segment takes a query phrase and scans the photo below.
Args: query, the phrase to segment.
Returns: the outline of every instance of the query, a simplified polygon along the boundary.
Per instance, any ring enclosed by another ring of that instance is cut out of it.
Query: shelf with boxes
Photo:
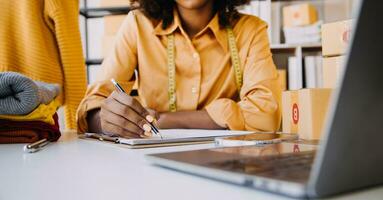
[[[304,88],[318,88],[323,87],[322,68],[322,45],[321,28],[324,23],[350,18],[352,7],[356,0],[318,0],[282,1],[266,0],[264,1],[251,1],[249,5],[241,8],[242,13],[258,16],[269,24],[269,37],[274,60],[278,69],[288,77],[281,78],[286,81],[285,88],[292,90]]]
[[[324,16],[322,9],[324,1],[320,0],[316,1],[280,1],[266,0],[264,1],[251,1],[250,4],[241,8],[240,12],[247,14],[254,15],[260,18],[269,24],[269,30],[270,47],[273,54],[273,58],[278,70],[282,87],[283,90],[304,88],[304,63],[310,63],[310,66],[317,65],[321,65],[319,58],[321,54],[322,49],[320,29]],[[317,86],[318,81],[314,80],[310,86]],[[309,68],[315,70],[315,66]],[[315,72],[310,74],[315,74]]]
[[[287,2],[277,3],[271,6],[273,11],[278,10],[283,11],[278,15],[271,15],[279,17],[277,19],[273,18],[269,21],[271,29],[271,44],[274,60],[282,75],[287,75],[280,79],[288,81],[284,87],[288,90],[283,92],[282,99],[282,108],[283,112],[282,123],[282,131],[289,133],[297,133],[301,139],[310,140],[318,140],[322,131],[333,88],[337,87],[337,83],[340,77],[345,50],[350,37],[350,21],[338,21],[351,18],[352,5],[357,2],[353,0],[335,0],[331,1],[311,1]],[[281,34],[272,33],[278,31]]]
[[[305,87],[310,88],[321,87],[321,77],[317,76],[318,72],[321,67],[321,62],[320,55],[322,50],[321,39],[321,26],[324,20],[319,18],[319,10],[318,5],[314,6],[311,2],[301,2],[297,3],[291,3],[280,5],[279,11],[282,11],[282,16],[278,20],[282,21],[278,27],[272,26],[278,28],[277,30],[283,33],[279,40],[285,43],[282,45],[273,45],[271,46],[286,47],[282,49],[272,49],[277,66],[281,69],[281,62],[277,59],[282,59],[285,61],[282,65],[286,68],[288,77],[287,78],[287,88],[290,90],[297,90]]]
[[[323,129],[330,101],[331,95],[334,89],[338,87],[341,79],[341,72],[344,66],[343,63],[346,56],[346,51],[350,41],[353,20],[345,20],[347,21],[342,21],[324,24],[322,27],[323,63],[322,68],[322,77],[323,85],[319,88],[313,88],[293,90],[283,92],[282,98],[283,120],[283,132],[294,133],[298,133],[301,139],[312,140],[319,140]]]

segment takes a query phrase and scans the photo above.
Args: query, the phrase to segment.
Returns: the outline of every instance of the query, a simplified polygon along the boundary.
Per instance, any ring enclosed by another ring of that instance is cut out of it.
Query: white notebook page
[[[146,144],[156,144],[176,142],[188,142],[208,140],[214,140],[215,137],[222,137],[229,136],[242,135],[252,133],[251,131],[241,131],[219,130],[215,130],[193,129],[161,129],[160,131],[162,138],[158,135],[153,134],[153,136],[149,138],[131,139],[120,138],[119,141],[123,144],[135,145]]]

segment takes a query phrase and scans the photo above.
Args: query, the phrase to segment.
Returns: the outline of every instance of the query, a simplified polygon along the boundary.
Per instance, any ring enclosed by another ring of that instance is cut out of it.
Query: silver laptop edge
[[[360,188],[383,184],[383,152],[381,148],[383,141],[382,127],[383,101],[383,86],[382,79],[383,69],[380,63],[382,63],[383,41],[382,37],[383,27],[376,22],[382,17],[383,2],[371,1],[363,1],[359,7],[358,17],[355,23],[352,39],[352,45],[349,46],[347,60],[345,64],[348,69],[344,69],[340,87],[333,99],[336,105],[332,105],[328,117],[323,139],[323,143],[317,155],[317,159],[314,163],[309,182],[308,193],[311,197],[323,197],[342,192],[351,191]]]
[[[166,159],[149,156],[148,159],[154,163],[158,163],[162,166],[186,173],[190,172],[191,174],[196,175],[203,177],[208,177],[217,180],[240,186],[255,188],[261,190],[265,190],[265,192],[270,192],[278,194],[284,194],[291,197],[306,197],[306,185],[298,183],[285,181],[281,180],[272,179],[265,177],[246,175],[241,173],[231,172],[227,171],[223,172],[220,170],[215,169],[186,163],[182,163]]]
[[[334,120],[336,109],[338,105],[338,101],[345,76],[348,64],[352,44],[348,46],[346,56],[345,55],[346,62],[343,63],[344,67],[342,69],[340,78],[338,80],[338,87],[333,92],[330,102],[334,102],[329,104],[329,106],[325,122],[325,125],[323,129],[323,134],[321,140],[320,147],[317,151],[316,158],[312,167],[308,184],[307,185],[307,192],[308,196],[316,197],[318,195],[315,189],[315,184],[317,183],[321,164],[325,155],[326,149],[330,135],[332,123]],[[352,37],[351,41],[354,41],[355,37],[355,34],[360,16],[362,4],[362,0],[356,5],[353,11],[356,20],[353,21],[352,27],[354,27],[352,31],[353,32],[351,36]]]

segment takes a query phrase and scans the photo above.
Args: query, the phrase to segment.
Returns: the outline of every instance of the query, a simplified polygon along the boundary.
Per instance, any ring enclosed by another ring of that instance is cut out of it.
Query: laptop
[[[153,164],[191,174],[240,185],[247,187],[299,198],[313,198],[324,197],[383,184],[383,27],[379,22],[383,15],[383,2],[377,1],[364,1],[360,3],[358,17],[355,23],[351,44],[348,50],[348,56],[339,86],[334,93],[325,124],[320,144],[317,149],[311,145],[286,143],[261,146],[248,146],[221,148],[147,155]]]

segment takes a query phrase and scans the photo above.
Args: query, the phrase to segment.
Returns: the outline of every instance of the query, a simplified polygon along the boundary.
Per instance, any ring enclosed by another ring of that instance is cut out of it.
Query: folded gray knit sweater
[[[55,84],[50,84],[31,80],[31,79],[21,74],[14,72],[2,72],[0,75],[0,115],[25,115],[31,112],[41,104],[48,104],[59,94],[60,90],[59,85]]]

